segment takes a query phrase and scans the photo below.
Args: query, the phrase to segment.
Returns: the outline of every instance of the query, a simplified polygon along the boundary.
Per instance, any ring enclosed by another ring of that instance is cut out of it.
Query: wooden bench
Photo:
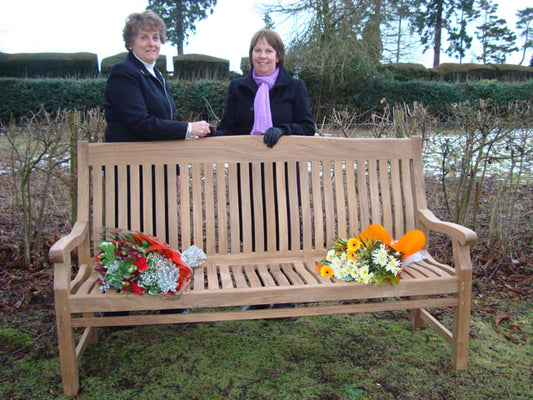
[[[410,310],[413,323],[419,327],[425,322],[450,342],[453,368],[467,368],[471,290],[470,246],[476,242],[476,233],[464,227],[440,221],[427,208],[424,182],[421,138],[377,139],[306,137],[285,137],[272,149],[266,147],[261,137],[235,136],[182,141],[143,143],[78,143],[78,206],[77,220],[70,234],[60,239],[49,251],[55,270],[54,286],[60,357],[64,394],[73,395],[78,391],[78,363],[87,344],[96,342],[96,327],[159,324],[309,316],[326,314]],[[99,245],[103,227],[119,227],[154,234],[181,251],[194,244],[206,251],[207,262],[194,270],[189,289],[180,297],[101,292],[93,266],[94,249]],[[337,239],[354,236],[371,223],[381,224],[397,239],[407,231],[418,227],[430,239],[430,231],[450,235],[454,266],[445,265],[426,254],[427,258],[404,269],[399,285],[384,284],[380,286],[330,280],[315,273],[315,266]],[[451,331],[434,318],[425,308],[454,307],[454,323]],[[243,305],[295,303],[295,307],[240,311]],[[188,308],[188,313],[158,313],[181,308]],[[83,329],[79,342],[75,340],[74,329]],[[78,262],[73,271],[72,254],[76,249]],[[131,311],[126,315],[108,315],[118,311]]]

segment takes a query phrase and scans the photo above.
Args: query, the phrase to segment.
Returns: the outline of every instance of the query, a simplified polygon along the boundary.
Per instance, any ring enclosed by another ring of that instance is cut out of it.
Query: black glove
[[[279,139],[284,133],[281,128],[272,127],[267,130],[264,135],[264,142],[267,146],[271,148],[277,143]]]

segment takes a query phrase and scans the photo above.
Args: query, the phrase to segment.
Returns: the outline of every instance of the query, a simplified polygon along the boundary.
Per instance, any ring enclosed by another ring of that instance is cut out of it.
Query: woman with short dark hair
[[[190,135],[205,137],[211,132],[207,121],[187,122],[175,121],[175,103],[165,79],[155,65],[160,53],[161,44],[166,42],[166,27],[164,21],[154,12],[148,9],[142,13],[133,13],[128,16],[123,32],[125,46],[129,52],[127,58],[113,67],[106,83],[104,105],[106,124],[105,140],[109,142],[124,142],[186,139]]]

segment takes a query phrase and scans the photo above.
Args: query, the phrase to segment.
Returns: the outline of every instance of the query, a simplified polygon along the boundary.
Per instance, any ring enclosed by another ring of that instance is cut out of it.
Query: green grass
[[[79,367],[81,388],[78,399],[317,399],[529,399],[533,397],[531,386],[532,362],[532,301],[499,300],[476,302],[472,320],[469,367],[468,371],[454,372],[450,364],[450,349],[446,342],[430,329],[413,329],[408,320],[406,312],[311,317],[294,320],[256,321],[242,321],[181,325],[148,326],[129,329],[102,329],[99,344],[88,347]],[[10,357],[14,349],[2,352],[4,370],[0,380],[0,399],[45,399],[62,397],[59,364],[55,345],[43,342],[30,351]],[[496,324],[497,315],[507,313],[509,317]],[[443,318],[449,325],[449,314]]]

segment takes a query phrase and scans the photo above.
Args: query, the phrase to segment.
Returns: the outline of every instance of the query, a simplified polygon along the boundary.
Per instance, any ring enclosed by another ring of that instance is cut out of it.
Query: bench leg
[[[459,269],[456,267],[459,277],[458,304],[455,309],[454,320],[452,350],[452,364],[455,370],[463,370],[467,369],[468,355],[468,348],[470,329],[471,301],[472,295],[472,273],[468,248],[462,247],[453,252],[456,254],[456,264],[461,261],[464,268]]]
[[[77,394],[79,388],[78,367],[78,363],[76,353],[76,344],[73,331],[71,324],[71,316],[68,307],[67,295],[56,291],[55,296],[57,329],[59,348],[59,352],[63,389],[64,394],[68,396],[73,396]]]

